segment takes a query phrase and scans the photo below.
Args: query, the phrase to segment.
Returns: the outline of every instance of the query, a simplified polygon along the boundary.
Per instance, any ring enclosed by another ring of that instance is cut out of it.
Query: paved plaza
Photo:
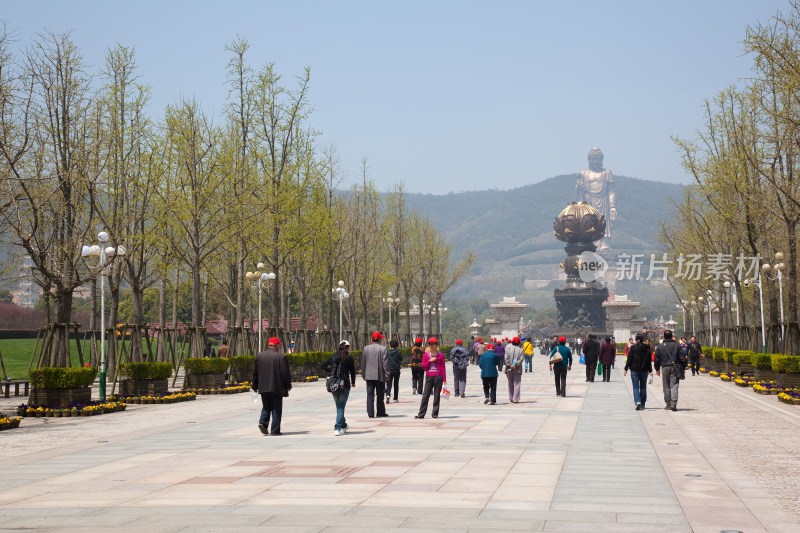
[[[283,436],[263,436],[256,427],[260,407],[249,394],[199,397],[196,401],[169,405],[131,405],[126,412],[80,419],[24,419],[20,429],[0,433],[0,530],[191,532],[269,530],[306,532],[367,531],[536,531],[799,532],[800,410],[707,376],[689,377],[682,384],[678,412],[665,411],[659,384],[649,386],[646,411],[634,411],[629,379],[617,367],[610,383],[585,383],[583,366],[576,365],[568,377],[567,398],[556,397],[544,358],[535,358],[535,372],[523,375],[522,402],[509,405],[504,376],[500,378],[497,406],[484,405],[478,370],[470,366],[466,398],[444,399],[439,419],[414,420],[420,398],[411,394],[409,369],[402,370],[400,403],[388,405],[389,418],[367,418],[363,381],[352,391],[346,412],[351,431],[345,436],[333,436],[334,405],[322,382],[296,385],[284,405]]]

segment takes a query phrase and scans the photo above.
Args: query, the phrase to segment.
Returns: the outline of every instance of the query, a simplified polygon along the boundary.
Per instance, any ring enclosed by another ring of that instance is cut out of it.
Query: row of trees
[[[706,321],[708,308],[720,310],[719,338],[730,347],[760,349],[761,344],[758,275],[761,269],[768,350],[798,353],[800,349],[800,332],[798,328],[798,224],[800,220],[800,172],[800,129],[800,9],[794,0],[787,14],[778,14],[768,23],[748,28],[744,42],[745,51],[753,58],[752,77],[724,90],[706,103],[704,125],[694,140],[677,139],[685,166],[695,178],[664,230],[661,238],[673,255],[703,254],[707,258],[720,254],[730,262],[721,277],[704,275],[699,279],[677,279],[676,287],[679,297],[687,304],[687,312],[698,312]],[[760,258],[750,271],[750,260],[739,263],[739,256]],[[777,282],[778,270],[764,265],[781,266],[782,287]],[[786,316],[781,324],[781,307]],[[733,301],[740,302],[738,311]],[[782,288],[783,301],[778,300]]]
[[[252,284],[244,275],[262,261],[276,275],[267,292],[267,315],[288,325],[289,316],[299,317],[302,330],[313,315],[331,327],[337,323],[331,289],[342,278],[352,294],[345,304],[347,329],[358,333],[376,327],[381,295],[390,290],[402,298],[401,308],[423,300],[436,304],[473,261],[471,253],[455,262],[449,245],[425,217],[406,208],[402,185],[383,198],[371,182],[366,160],[362,162],[358,181],[347,192],[342,190],[344,175],[333,149],[319,149],[319,133],[310,125],[309,69],[286,86],[272,63],[256,68],[247,61],[248,43],[244,39],[231,42],[225,82],[230,90],[227,105],[218,123],[204,113],[199,103],[189,99],[167,107],[158,120],[148,114],[148,88],[138,79],[134,51],[119,45],[109,50],[102,70],[87,73],[78,48],[68,35],[43,34],[20,56],[12,53],[8,34],[0,34],[0,218],[3,235],[33,261],[33,278],[44,290],[52,349],[39,360],[43,366],[68,366],[68,332],[75,290],[97,279],[98,267],[81,257],[82,245],[95,243],[98,230],[106,230],[110,246],[124,246],[125,254],[113,256],[106,270],[109,288],[108,324],[126,321],[141,325],[145,289],[156,287],[159,292],[159,321],[162,331],[176,322],[178,290],[187,280],[191,291],[192,354],[201,353],[205,339],[203,301],[209,290],[225,297],[235,353],[244,352],[243,330],[250,313]],[[130,317],[119,316],[121,294],[130,290]],[[132,359],[142,360],[138,328],[133,331]],[[156,359],[166,360],[162,335]],[[94,313],[89,328],[98,329]]]

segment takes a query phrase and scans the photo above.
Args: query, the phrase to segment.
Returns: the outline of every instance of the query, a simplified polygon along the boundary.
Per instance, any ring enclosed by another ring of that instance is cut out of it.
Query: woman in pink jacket
[[[422,399],[418,415],[414,417],[420,419],[424,418],[427,411],[429,398],[433,392],[433,402],[432,417],[437,419],[439,410],[441,389],[443,385],[447,383],[446,378],[446,367],[444,354],[438,350],[438,339],[432,336],[428,341],[428,347],[423,357],[421,366],[425,372],[425,381]]]

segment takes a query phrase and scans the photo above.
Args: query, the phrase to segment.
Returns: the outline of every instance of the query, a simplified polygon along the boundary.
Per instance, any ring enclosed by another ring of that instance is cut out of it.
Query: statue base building
[[[497,317],[500,322],[500,333],[498,338],[506,338],[511,339],[520,334],[520,322],[523,311],[528,307],[528,304],[517,302],[515,297],[504,297],[502,302],[490,305],[495,310]]]
[[[627,342],[628,339],[633,337],[633,331],[639,331],[641,328],[641,324],[636,325],[633,321],[633,316],[640,303],[628,300],[627,296],[623,295],[617,295],[602,304],[605,308],[609,324],[609,328],[613,330],[613,335],[617,340],[617,342]]]

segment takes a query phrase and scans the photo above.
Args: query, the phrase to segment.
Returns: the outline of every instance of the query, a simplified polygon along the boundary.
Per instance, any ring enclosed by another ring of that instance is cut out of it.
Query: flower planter
[[[60,389],[50,389],[52,388],[41,389],[33,388],[30,393],[29,404],[34,405],[45,405],[52,408],[61,407],[59,408],[67,407],[69,404],[78,402],[87,403],[91,401],[91,387],[80,387],[82,388]]]
[[[198,375],[194,374],[187,374],[184,383],[184,388],[216,388],[224,386],[225,382],[225,373],[221,374],[202,374]]]
[[[147,395],[164,394],[168,393],[168,379],[149,379],[147,380],[125,380],[120,382],[120,395],[125,396],[136,396]]]
[[[800,387],[800,373],[776,373],[776,377],[775,379],[778,386],[785,388],[791,388]]]
[[[756,380],[768,382],[776,379],[777,374],[770,369],[760,369],[756,368],[754,371],[754,377]]]

